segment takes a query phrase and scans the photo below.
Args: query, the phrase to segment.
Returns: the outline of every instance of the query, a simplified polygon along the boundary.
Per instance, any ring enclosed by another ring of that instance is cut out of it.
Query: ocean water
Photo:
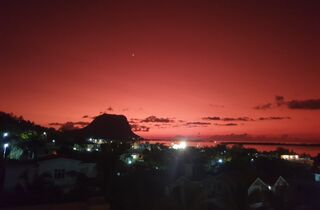
[[[296,142],[281,144],[282,143],[277,144],[277,142],[265,142],[263,143],[259,142],[255,144],[256,143],[248,142],[238,142],[236,143],[240,143],[246,148],[252,148],[256,149],[261,152],[266,151],[266,152],[273,151],[274,151],[279,147],[287,149],[301,155],[302,154],[308,154],[312,156],[317,156],[320,152],[320,143],[311,142],[305,143],[307,142]],[[217,141],[195,140],[188,140],[190,141],[186,141],[188,147],[196,147],[200,148],[205,147],[213,147],[219,144],[222,144],[227,142],[225,141]],[[179,141],[166,139],[167,140],[152,139],[150,140],[146,140],[143,142],[148,142],[151,144],[159,143],[164,145],[169,146],[175,143],[179,143]],[[228,146],[232,146],[231,142]],[[309,144],[307,145],[302,145],[304,144]],[[272,145],[268,144],[272,143]]]

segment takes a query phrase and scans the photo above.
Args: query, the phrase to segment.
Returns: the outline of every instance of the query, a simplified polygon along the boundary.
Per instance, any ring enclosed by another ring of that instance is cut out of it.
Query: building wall
[[[76,184],[77,178],[76,172],[80,172],[80,165],[81,161],[65,158],[56,158],[52,159],[39,161],[39,165],[38,172],[39,175],[46,174],[50,174],[50,180],[54,182],[54,184],[58,186],[65,187],[72,186]]]
[[[30,187],[33,183],[35,178],[44,174],[49,175],[45,178],[54,183],[58,186],[67,188],[75,185],[76,184],[79,173],[83,173],[85,175],[89,178],[95,178],[97,173],[96,170],[96,163],[83,163],[79,160],[70,159],[66,158],[52,158],[54,159],[42,160],[38,162],[28,163],[10,163],[5,166],[4,175],[3,192],[14,192],[18,190],[28,191]]]

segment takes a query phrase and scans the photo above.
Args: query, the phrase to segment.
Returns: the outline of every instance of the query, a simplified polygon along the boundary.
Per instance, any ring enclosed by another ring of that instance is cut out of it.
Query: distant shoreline
[[[226,142],[220,142],[220,144],[235,144],[252,145],[262,145],[279,146],[297,146],[314,147],[320,147],[320,144],[310,143],[281,143],[265,142],[240,142],[228,141]]]
[[[276,146],[295,146],[300,147],[298,146],[309,147],[320,147],[320,143],[289,143],[271,142],[258,142],[240,141],[223,141],[215,140],[217,141],[209,140],[189,140],[187,141],[194,142],[206,142],[211,143],[222,144],[229,145],[227,144],[248,145],[257,145]],[[150,141],[150,142],[155,141],[174,142],[178,141],[179,140],[167,139],[146,139],[142,140],[147,142]]]

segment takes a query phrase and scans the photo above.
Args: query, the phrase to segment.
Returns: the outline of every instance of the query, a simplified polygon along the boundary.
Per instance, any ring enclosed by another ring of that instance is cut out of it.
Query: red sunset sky
[[[20,115],[37,123],[47,126],[52,123],[87,121],[101,112],[124,114],[138,129],[144,126],[145,131],[136,132],[141,136],[154,137],[184,135],[201,136],[236,134],[267,135],[277,136],[286,135],[294,137],[320,138],[320,3],[316,1],[299,1],[295,0],[281,1],[139,1],[82,1],[43,0],[15,1],[0,1],[0,69],[1,73],[0,92],[1,101],[0,110]]]

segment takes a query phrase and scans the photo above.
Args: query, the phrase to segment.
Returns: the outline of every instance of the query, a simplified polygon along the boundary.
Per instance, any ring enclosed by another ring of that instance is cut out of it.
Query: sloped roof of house
[[[269,190],[273,189],[278,186],[287,186],[289,185],[287,181],[281,176],[279,176],[277,180],[276,180],[272,186],[272,187],[264,182],[263,180],[258,177],[250,186],[248,189],[248,195],[252,193],[255,189],[264,190]]]
[[[288,186],[289,185],[287,181],[281,176],[279,176],[279,177],[275,183],[274,183],[273,187],[280,186]]]
[[[269,190],[269,185],[268,185],[258,177],[250,186],[248,189],[248,195],[250,195],[253,191],[257,189],[262,190]]]
[[[72,156],[62,155],[47,155],[49,156],[42,157],[38,159],[38,162],[50,160],[57,159],[66,159],[78,161],[85,163],[90,163],[95,161],[91,160],[87,159],[89,158],[79,157]]]

